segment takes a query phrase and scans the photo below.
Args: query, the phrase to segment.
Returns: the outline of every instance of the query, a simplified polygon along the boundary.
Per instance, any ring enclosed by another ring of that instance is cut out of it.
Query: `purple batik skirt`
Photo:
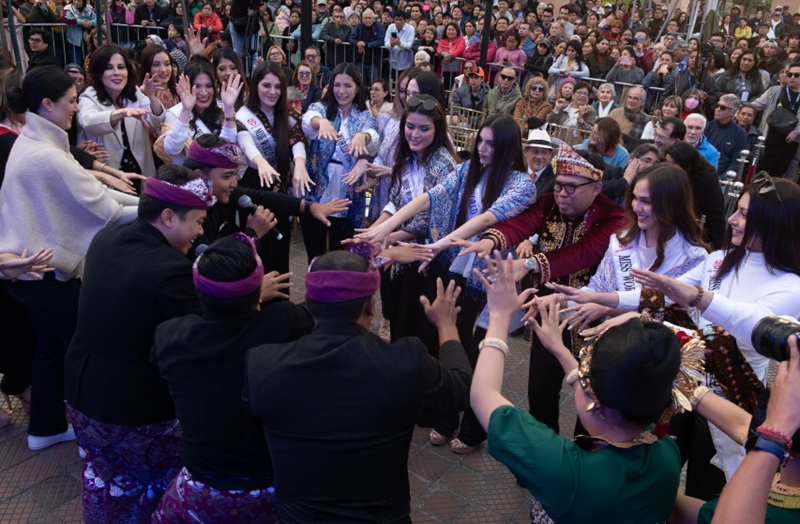
[[[147,523],[171,481],[180,469],[181,430],[177,419],[157,424],[140,426],[123,426],[98,422],[67,405],[68,412],[76,435],[78,444],[85,458],[82,479],[83,518],[86,524],[105,523],[124,524]]]
[[[172,482],[152,516],[152,524],[190,523],[199,524],[211,523],[218,524],[272,524],[278,522],[274,505],[274,488],[251,490],[222,490],[211,487],[194,478],[184,466]]]

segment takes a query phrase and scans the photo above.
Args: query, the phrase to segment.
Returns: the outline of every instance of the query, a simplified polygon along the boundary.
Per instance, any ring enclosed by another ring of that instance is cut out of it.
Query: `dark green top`
[[[590,522],[594,523],[645,522],[652,523],[665,522],[673,508],[680,481],[680,458],[677,444],[669,437],[651,444],[644,444],[625,449],[609,446],[592,451],[581,448],[574,442],[556,434],[525,411],[511,406],[501,406],[491,414],[488,431],[488,452],[509,468],[540,503],[555,522]]]
[[[800,510],[783,508],[770,505],[767,505],[766,518],[763,524],[797,524],[800,520]],[[710,524],[712,520],[719,499],[714,499],[704,504],[701,508],[698,518],[698,524]]]

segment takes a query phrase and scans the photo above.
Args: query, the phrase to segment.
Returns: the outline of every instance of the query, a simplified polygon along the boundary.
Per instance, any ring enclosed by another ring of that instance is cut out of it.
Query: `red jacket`
[[[209,41],[215,41],[219,38],[219,34],[223,29],[222,23],[218,15],[213,11],[211,17],[205,17],[201,11],[196,14],[193,21],[193,27],[197,30],[203,27],[210,27]]]
[[[624,211],[603,194],[598,195],[587,213],[582,236],[576,242],[557,248],[547,244],[552,243],[561,244],[554,235],[554,231],[563,233],[565,222],[556,204],[553,192],[539,197],[535,204],[518,215],[499,224],[484,233],[483,238],[493,238],[498,249],[510,248],[535,234],[539,235],[539,252],[536,256],[542,268],[541,277],[548,277],[543,281],[556,281],[568,285],[585,285],[602,259],[608,247],[611,235],[623,226],[625,218]],[[585,282],[570,282],[569,277],[579,273],[585,278]]]

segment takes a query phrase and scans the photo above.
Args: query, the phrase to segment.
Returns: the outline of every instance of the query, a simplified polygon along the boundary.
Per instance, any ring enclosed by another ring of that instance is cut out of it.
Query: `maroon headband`
[[[180,187],[155,178],[148,178],[145,184],[144,195],[179,206],[194,209],[206,209],[214,205],[216,201],[211,189],[210,182],[202,178],[195,178]]]
[[[323,303],[334,303],[370,297],[380,288],[381,279],[379,271],[372,263],[373,255],[372,245],[368,243],[357,243],[350,246],[346,249],[365,258],[368,263],[368,271],[364,272],[337,270],[327,271],[309,271],[315,262],[313,260],[305,277],[307,299]]]
[[[251,238],[242,233],[235,233],[233,236],[247,243],[251,248],[256,261],[256,267],[251,274],[239,280],[233,281],[216,281],[208,278],[200,274],[198,268],[198,263],[203,255],[198,256],[193,265],[193,280],[197,290],[204,294],[219,298],[236,298],[245,296],[254,292],[261,288],[264,272],[263,264],[258,254],[254,243]]]
[[[212,148],[206,148],[199,144],[195,139],[191,144],[187,154],[187,158],[204,165],[228,169],[238,169],[244,161],[242,150],[237,144],[226,142]]]

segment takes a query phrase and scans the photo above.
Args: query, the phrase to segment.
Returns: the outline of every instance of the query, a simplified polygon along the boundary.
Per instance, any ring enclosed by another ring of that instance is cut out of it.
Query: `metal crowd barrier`
[[[148,35],[154,34],[160,37],[165,41],[168,37],[168,30],[158,26],[131,25],[125,24],[111,24],[111,35],[108,35],[109,40],[115,44],[125,47],[141,41],[145,40]]]
[[[67,24],[59,23],[27,23],[23,24],[16,24],[16,34],[10,36],[17,39],[21,56],[22,64],[17,64],[22,71],[26,70],[30,58],[29,54],[30,48],[28,41],[30,30],[34,28],[43,30],[49,33],[50,42],[49,49],[52,50],[57,60],[63,66],[70,62],[82,63],[86,53],[86,45],[84,40],[81,41],[81,46],[72,46],[67,40]]]
[[[379,78],[390,80],[392,87],[396,82],[397,78],[390,78],[390,65],[389,61],[390,53],[389,49],[383,47],[365,50],[365,53],[359,53],[357,46],[353,46],[348,41],[340,44],[332,44],[319,39],[312,43],[320,51],[320,64],[330,69],[343,62],[348,62],[357,66],[361,72],[365,86],[369,86],[373,81]],[[286,61],[284,65],[294,68],[303,58],[300,48],[300,43],[294,38],[287,36],[270,35],[269,38],[277,45],[281,47],[286,55]],[[259,54],[266,54],[264,42],[260,40],[259,47]]]

